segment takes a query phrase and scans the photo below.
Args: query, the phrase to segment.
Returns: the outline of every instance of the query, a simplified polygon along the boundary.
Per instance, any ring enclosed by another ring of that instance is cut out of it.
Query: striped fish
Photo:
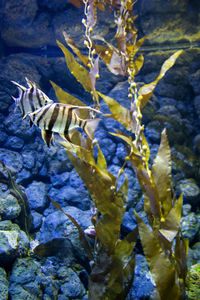
[[[12,97],[16,103],[16,107],[19,106],[21,110],[23,118],[24,119],[27,115],[28,114],[48,104],[54,103],[52,99],[51,101],[46,94],[39,89],[37,88],[36,84],[32,82],[27,78],[25,78],[27,82],[28,86],[28,88],[25,87],[21,85],[14,81],[10,81],[17,86],[19,91],[19,95],[18,98],[16,98]]]
[[[69,134],[72,131],[77,128],[81,128],[86,134],[90,139],[93,139],[95,130],[99,123],[100,119],[81,119],[78,115],[80,110],[85,109],[93,111],[100,113],[99,111],[87,106],[79,106],[71,105],[60,103],[54,103],[45,106],[39,109],[34,112],[29,114],[32,122],[41,129],[42,133],[42,137],[48,147],[53,143],[53,133],[57,133],[67,141],[71,142]]]

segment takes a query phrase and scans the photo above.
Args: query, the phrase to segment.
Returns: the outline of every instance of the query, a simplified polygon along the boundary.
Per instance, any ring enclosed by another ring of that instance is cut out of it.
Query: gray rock
[[[54,258],[48,258],[41,261],[29,257],[29,258],[18,259],[14,265],[9,280],[10,287],[9,288],[9,292],[12,299],[17,300],[22,299],[37,300],[42,299],[49,300],[66,299],[82,299],[86,292],[83,285],[80,280],[76,272],[69,267],[58,260]]]
[[[66,271],[65,278],[65,280],[61,287],[62,298],[58,297],[58,299],[65,299],[62,297],[67,297],[70,299],[82,299],[85,293],[85,291],[84,287],[76,273],[71,269],[69,267]]]
[[[26,150],[21,152],[23,161],[23,166],[28,169],[32,169],[35,165],[35,162],[37,153],[36,151],[32,151]]]
[[[186,216],[181,219],[181,227],[182,233],[184,238],[189,239],[191,241],[192,241],[198,232],[200,228],[200,225],[197,217],[194,212],[190,213]]]
[[[45,183],[41,182],[34,181],[30,184],[29,184],[25,191],[29,201],[30,208],[40,213],[41,212],[47,207],[49,200],[48,202],[47,193],[47,189]]]
[[[8,267],[10,265],[11,265],[16,258],[27,253],[29,246],[29,241],[27,236],[25,232],[21,231],[18,225],[14,224],[13,225],[11,221],[1,221],[0,224],[0,242],[1,240],[0,247],[0,265]]]
[[[194,103],[195,111],[199,119],[200,119],[200,95],[196,96],[194,99]]]
[[[186,178],[186,177],[190,178],[194,178],[196,174],[195,163],[195,157],[193,152],[190,148],[183,145],[176,145],[173,147],[171,147],[172,161],[172,170],[176,177],[176,178],[180,180]]]
[[[4,220],[11,220],[16,218],[20,215],[21,209],[19,203],[18,205],[18,200],[11,194],[9,194],[5,192],[0,194],[0,215],[3,221]]]
[[[69,238],[72,242],[73,240],[77,241],[78,233],[77,229],[69,219],[61,212],[57,210],[51,213],[45,218],[44,219],[40,231],[37,236],[37,238],[41,243],[45,243],[52,240],[52,239],[59,238]],[[91,219],[90,211],[83,211],[75,207],[71,206],[66,206],[68,207],[62,207],[63,211],[69,214],[81,225],[82,229],[85,229],[91,225],[90,217]]]
[[[150,140],[154,142],[159,143],[161,135],[161,129],[162,131],[161,125],[159,121],[151,121],[153,122],[148,122],[150,123],[146,126],[145,131],[146,135]]]
[[[198,134],[194,137],[193,144],[193,148],[199,155],[200,153],[200,134]]]
[[[56,12],[64,9],[68,7],[68,1],[64,0],[53,0],[49,2],[48,0],[42,0],[39,2],[39,6],[43,9],[49,9],[54,12],[56,11]]]
[[[18,150],[19,152],[20,148],[21,150],[24,144],[24,140],[18,137],[14,136],[9,136],[7,139],[6,144],[5,142],[5,146],[13,150]]]
[[[12,151],[4,148],[0,148],[0,160],[4,161],[3,162],[9,169],[12,173],[12,174],[16,174],[20,172],[22,169],[23,165],[22,156],[17,152]]]
[[[6,273],[4,269],[2,268],[0,268],[0,295],[2,300],[5,299],[3,300],[7,300],[8,298],[8,282]]]
[[[183,216],[187,216],[191,211],[191,204],[184,204],[182,207],[182,214]]]
[[[42,291],[42,282],[37,282],[37,277],[42,277],[40,267],[41,267],[40,263],[33,259],[29,257],[26,258],[18,259],[15,263],[10,276],[9,281],[9,292],[12,298],[12,299],[16,300],[23,299],[35,300],[42,299],[43,292]]]
[[[76,187],[73,187],[69,185],[65,186],[62,187],[58,189],[54,188],[51,188],[49,192],[49,196],[55,201],[59,203],[62,206],[69,205],[77,207],[83,210],[88,210],[90,207],[90,200],[89,195],[87,190],[83,184],[82,181],[77,181],[80,182],[80,186]]]
[[[198,69],[195,73],[191,74],[189,78],[190,79],[190,83],[193,88],[193,90],[195,94],[196,95],[200,95],[200,84],[199,86],[200,78],[200,70]]]
[[[28,181],[26,180],[30,181],[32,178],[32,173],[28,170],[24,168],[18,173],[18,175],[16,181],[18,184],[24,184],[24,183]]]
[[[146,260],[144,256],[137,254],[136,257],[136,262],[133,285],[127,297],[127,300],[130,300],[135,299],[133,300],[148,299],[151,295],[151,294],[156,292],[155,285],[155,284],[152,277]],[[154,299],[158,299],[156,298],[151,298]]]
[[[39,12],[38,8],[37,1],[20,0],[17,4],[12,0],[5,3],[2,8],[2,12],[4,20],[2,31],[2,38],[6,44],[15,47],[28,47],[26,48],[35,47],[41,47],[45,44],[49,44],[53,42],[53,34],[52,30],[50,26],[50,17],[47,13],[43,12]]]
[[[55,175],[50,177],[51,182],[53,187],[58,188],[59,188],[67,184],[70,174],[70,172],[66,172],[59,174],[55,174]]]
[[[35,211],[34,210],[31,214],[33,218],[32,225],[32,229],[30,229],[34,231],[37,230],[41,227],[42,223],[42,220],[43,216],[37,212]]]
[[[185,179],[180,181],[178,185],[178,189],[181,194],[182,192],[185,200],[183,200],[187,203],[198,205],[199,201],[200,193],[200,189],[196,183],[194,179],[190,178],[191,179]]]

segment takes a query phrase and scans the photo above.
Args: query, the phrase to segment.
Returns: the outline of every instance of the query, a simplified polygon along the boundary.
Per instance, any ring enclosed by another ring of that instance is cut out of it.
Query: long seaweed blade
[[[89,71],[84,67],[76,61],[73,54],[61,43],[58,40],[57,42],[58,46],[60,47],[63,52],[65,56],[65,60],[68,67],[71,73],[76,79],[83,87],[85,90],[86,91],[91,92],[92,89],[91,84],[89,78]]]
[[[171,196],[171,155],[166,133],[166,129],[165,131],[164,129],[161,135],[161,141],[160,146],[152,167],[152,176],[154,180],[155,184],[155,188],[157,189],[159,200],[161,203],[161,211],[164,218],[167,216],[170,210],[172,205]]]
[[[181,292],[177,284],[175,268],[163,251],[160,246],[158,240],[153,232],[149,230],[147,226],[139,216],[137,213],[135,213],[138,225],[139,232],[143,248],[151,273],[156,284],[156,287],[159,293],[161,300],[181,299]]]

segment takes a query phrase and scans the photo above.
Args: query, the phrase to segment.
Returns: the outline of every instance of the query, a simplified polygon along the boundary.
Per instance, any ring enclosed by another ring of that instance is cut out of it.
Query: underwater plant
[[[92,218],[95,237],[95,248],[91,249],[84,232],[72,217],[66,214],[78,229],[81,242],[91,263],[91,272],[89,276],[89,288],[88,295],[90,300],[114,300],[125,299],[128,294],[134,279],[134,271],[135,263],[134,248],[139,234],[144,253],[161,300],[174,299],[185,299],[185,283],[187,271],[186,261],[188,245],[182,236],[180,228],[182,201],[182,195],[177,200],[171,187],[171,159],[166,130],[162,132],[160,145],[157,155],[151,168],[149,166],[150,149],[144,133],[144,125],[142,125],[142,110],[152,95],[157,84],[174,64],[176,60],[181,54],[182,50],[177,51],[165,61],[157,78],[152,82],[139,87],[135,81],[135,77],[143,66],[144,58],[142,54],[137,53],[146,38],[137,39],[137,30],[134,24],[133,6],[135,2],[130,0],[114,1],[83,0],[85,18],[81,21],[85,27],[85,44],[88,50],[88,56],[83,55],[69,35],[64,33],[65,40],[71,51],[60,42],[58,44],[65,56],[65,61],[70,72],[83,87],[85,91],[91,93],[94,102],[90,115],[87,109],[80,110],[77,116],[83,120],[96,120],[96,116],[100,110],[100,99],[106,103],[111,113],[103,116],[118,121],[125,127],[126,133],[117,130],[111,134],[121,139],[127,148],[127,155],[118,175],[115,176],[108,171],[106,160],[96,139],[91,136],[86,137],[76,130],[68,132],[72,121],[72,115],[66,118],[67,137],[65,141],[61,142],[66,149],[68,156],[74,167],[85,184],[94,202],[94,214]],[[128,178],[124,170],[127,162],[130,162],[144,194],[144,210],[148,220],[147,225],[135,211],[138,228],[121,239],[121,225],[125,214],[128,195]],[[116,75],[127,76],[129,85],[127,93],[129,104],[129,109],[122,106],[114,99],[103,94],[96,90],[96,81],[99,76],[99,58],[104,61],[110,72]],[[100,36],[92,36],[93,29],[97,23],[97,13],[98,9],[103,11],[107,8],[114,13],[114,20],[117,29],[115,36],[117,46],[113,46]],[[86,105],[82,101],[74,97],[52,82],[57,97],[61,104],[85,107]],[[83,1],[69,1],[79,7]],[[119,184],[120,176],[124,176],[123,184]],[[53,204],[63,212],[61,207],[52,200]],[[54,121],[51,120],[51,131],[53,131]],[[49,109],[44,106],[43,111]],[[95,153],[96,149],[98,153],[96,158]],[[74,56],[76,55],[81,63]],[[100,40],[100,45],[96,44]]]

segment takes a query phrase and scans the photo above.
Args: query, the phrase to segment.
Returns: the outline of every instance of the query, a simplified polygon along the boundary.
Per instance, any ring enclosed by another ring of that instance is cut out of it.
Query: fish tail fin
[[[88,137],[92,140],[94,139],[94,133],[96,129],[97,128],[99,123],[101,119],[97,118],[95,119],[91,119],[85,120],[85,122],[83,128],[84,131]]]

